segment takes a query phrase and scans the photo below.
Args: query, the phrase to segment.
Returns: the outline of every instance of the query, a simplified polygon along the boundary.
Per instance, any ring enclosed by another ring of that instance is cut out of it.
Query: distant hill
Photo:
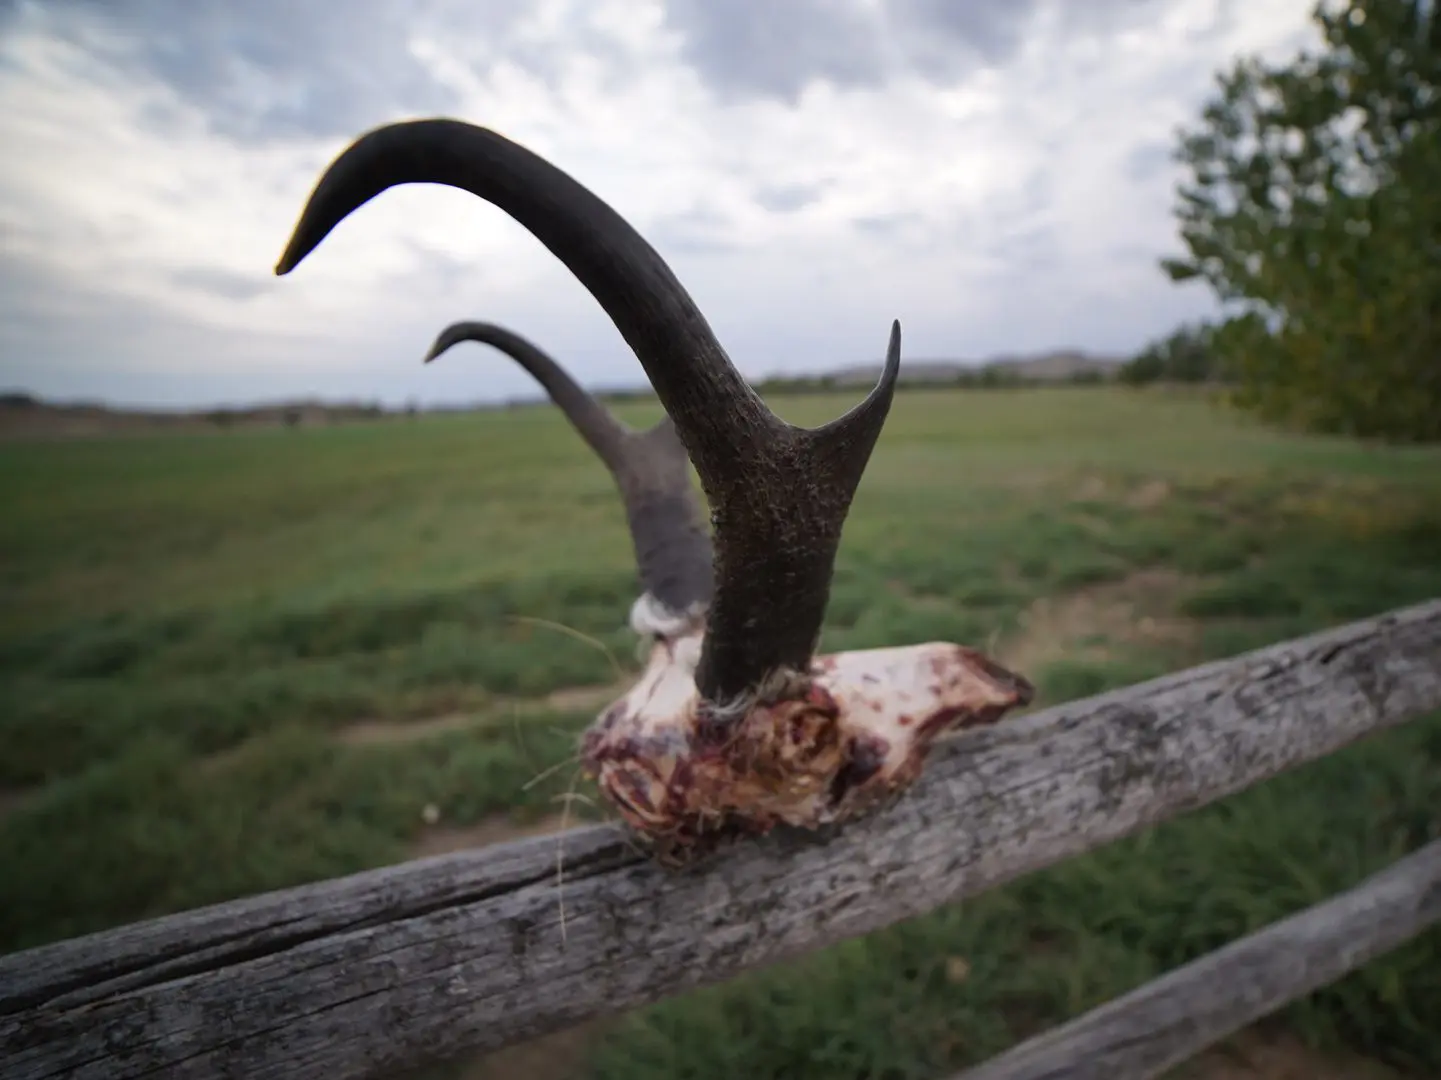
[[[218,431],[238,427],[306,427],[408,416],[416,411],[408,408],[387,408],[377,403],[306,400],[184,410],[150,410],[113,407],[101,402],[47,402],[21,391],[0,392],[0,438],[77,437],[133,433]],[[899,381],[911,385],[979,384],[984,385],[1042,384],[1113,378],[1124,360],[1093,356],[1074,350],[1060,350],[1031,356],[1001,357],[978,363],[955,360],[904,360]],[[882,367],[877,363],[822,373],[764,379],[755,384],[761,392],[803,393],[875,385]],[[528,407],[545,403],[543,397],[528,400],[435,407],[424,412],[470,412]],[[593,389],[604,400],[623,401],[654,397],[650,386],[621,389]]]
[[[987,371],[1009,377],[1008,381],[1051,383],[1073,381],[1086,376],[1103,379],[1113,378],[1127,358],[1095,356],[1076,350],[1059,350],[1030,356],[1001,356],[984,361],[940,360],[903,360],[899,382],[932,384],[960,382],[980,378]],[[883,366],[876,364],[840,369],[829,377],[832,386],[843,387],[875,385]]]
[[[0,438],[53,437],[212,430],[238,426],[308,426],[382,417],[386,411],[378,405],[363,403],[327,403],[311,401],[268,403],[238,408],[227,407],[187,410],[155,410],[116,408],[101,402],[45,402],[25,392],[0,392]]]

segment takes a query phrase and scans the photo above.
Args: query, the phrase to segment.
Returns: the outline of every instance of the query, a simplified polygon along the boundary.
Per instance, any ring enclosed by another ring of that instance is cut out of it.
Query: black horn
[[[493,131],[454,120],[430,119],[386,125],[359,138],[326,169],[305,207],[275,272],[290,272],[347,214],[394,185],[436,183],[463,189],[499,207],[539,239],[595,297],[641,362],[695,467],[712,509],[715,587],[695,683],[704,701],[722,708],[746,702],[777,674],[806,672],[819,635],[844,519],[891,405],[899,363],[899,324],[893,324],[884,372],[869,397],[842,417],[817,429],[798,429],[775,416],[735,369],[695,304],[654,249],[608,205],[557,167]]]
[[[535,378],[608,468],[622,496],[642,589],[665,609],[660,613],[666,622],[681,623],[704,612],[711,602],[713,590],[712,550],[703,510],[690,479],[690,461],[668,416],[645,432],[633,431],[576,382],[551,356],[519,334],[492,323],[464,321],[451,324],[439,334],[423,359],[427,363],[461,342],[471,341],[492,346],[511,357]]]

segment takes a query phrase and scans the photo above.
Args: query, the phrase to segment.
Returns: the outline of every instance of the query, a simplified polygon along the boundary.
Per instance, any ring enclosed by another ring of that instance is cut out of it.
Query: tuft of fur
[[[932,744],[944,732],[997,722],[1009,711],[1032,701],[1032,685],[972,648],[942,642],[842,653],[816,658],[807,672],[779,671],[742,699],[718,704],[701,701],[694,680],[704,628],[692,622],[680,637],[654,636],[646,669],[633,688],[598,716],[582,736],[581,764],[637,837],[663,864],[683,865],[730,839],[765,834],[780,825],[813,830],[855,817],[900,794],[919,777]]]
[[[704,620],[705,604],[698,603],[683,611],[677,611],[658,599],[649,592],[645,592],[634,601],[629,614],[629,626],[642,640],[655,639],[677,639],[696,632]]]

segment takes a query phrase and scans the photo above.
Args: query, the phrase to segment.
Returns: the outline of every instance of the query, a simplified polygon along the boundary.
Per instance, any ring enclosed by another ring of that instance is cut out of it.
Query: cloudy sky
[[[534,395],[534,384],[497,354],[470,345],[427,367],[419,359],[438,328],[458,318],[498,321],[530,337],[591,385],[639,384],[643,371],[598,306],[541,245],[496,209],[465,193],[424,185],[391,190],[353,214],[290,276],[276,279],[271,270],[321,169],[357,135],[381,122],[448,114],[494,128],[550,158],[623,213],[667,257],[747,376],[878,362],[892,318],[902,320],[905,359],[972,358],[1058,347],[1123,352],[1211,308],[1204,290],[1169,285],[1155,263],[1177,245],[1170,210],[1176,171],[1168,157],[1177,125],[1193,119],[1218,70],[1240,51],[1286,56],[1309,38],[1309,0],[353,0],[0,0],[0,388],[144,404],[238,402],[297,395],[433,402]]]

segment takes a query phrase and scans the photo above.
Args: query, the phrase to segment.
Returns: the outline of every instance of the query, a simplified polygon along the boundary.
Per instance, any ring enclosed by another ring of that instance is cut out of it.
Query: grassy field
[[[625,616],[636,589],[621,509],[607,474],[552,408],[327,428],[0,445],[0,950],[8,951],[147,916],[550,825],[571,778],[575,734],[636,663]],[[900,394],[847,523],[822,647],[831,650],[940,638],[986,646],[1036,680],[1046,705],[1441,594],[1441,454],[1283,436],[1244,424],[1187,393],[1063,389]],[[1431,717],[1149,832],[949,910],[629,1016],[545,1051],[551,1072],[527,1064],[527,1076],[920,1078],[940,1076],[1350,884],[1441,832],[1441,717]],[[1434,933],[1284,1012],[1282,1038],[1337,1055],[1362,1054],[1415,1076],[1441,1075],[1441,935]],[[807,397],[772,402],[787,420],[814,424],[843,412],[853,398]],[[654,404],[619,410],[635,424],[660,415]]]

